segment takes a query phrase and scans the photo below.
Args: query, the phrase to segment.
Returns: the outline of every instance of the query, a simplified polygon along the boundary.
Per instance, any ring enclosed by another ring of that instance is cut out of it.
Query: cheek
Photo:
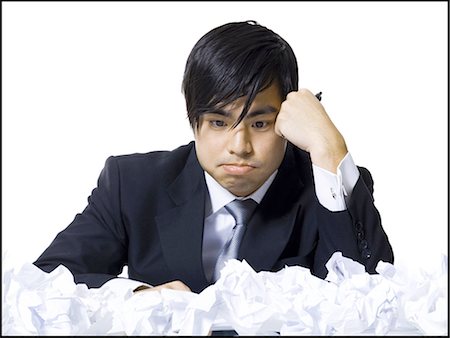
[[[284,152],[286,144],[286,141],[281,138],[277,136],[272,136],[266,138],[260,142],[260,154],[261,154],[267,158],[271,158],[276,159],[284,156]]]
[[[197,156],[201,165],[205,169],[214,165],[214,164],[221,153],[221,147],[218,137],[213,137],[207,133],[201,133],[199,136],[198,132],[195,136],[195,140]]]
[[[263,145],[265,146],[260,149],[260,153],[262,157],[260,159],[265,163],[265,167],[268,173],[272,172],[279,167],[284,157],[286,146],[286,141],[282,139],[273,139]]]

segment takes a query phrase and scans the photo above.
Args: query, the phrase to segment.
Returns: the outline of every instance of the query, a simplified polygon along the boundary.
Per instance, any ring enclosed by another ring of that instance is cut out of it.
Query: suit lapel
[[[300,203],[299,195],[303,186],[298,170],[305,170],[306,167],[296,165],[294,155],[291,147],[289,147],[286,152],[285,158],[281,165],[274,181],[256,210],[254,215],[249,223],[240,248],[239,258],[244,259],[257,271],[265,270],[267,271],[271,270],[285,248],[289,239],[295,224]]]
[[[165,259],[175,278],[179,279],[191,286],[192,291],[199,292],[209,284],[204,274],[202,262],[202,250],[204,215],[204,207],[207,188],[204,179],[203,171],[196,158],[195,148],[193,148],[186,162],[185,166],[178,177],[169,187],[168,192],[175,204],[173,208],[157,216],[156,219],[160,235],[160,241]]]

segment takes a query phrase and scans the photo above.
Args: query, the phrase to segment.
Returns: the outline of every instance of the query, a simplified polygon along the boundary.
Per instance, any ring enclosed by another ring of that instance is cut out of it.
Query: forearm
[[[363,264],[369,273],[374,273],[376,266],[380,260],[389,262],[393,262],[393,253],[388,239],[381,225],[381,219],[378,210],[374,207],[371,191],[367,185],[371,186],[371,182],[370,175],[367,170],[360,168],[361,174],[356,183],[347,204],[347,209],[343,211],[335,212],[329,210],[319,204],[317,210],[317,218],[319,233],[319,239],[317,245],[314,266],[315,273],[324,278],[327,272],[323,266],[335,251],[340,251],[343,255]]]

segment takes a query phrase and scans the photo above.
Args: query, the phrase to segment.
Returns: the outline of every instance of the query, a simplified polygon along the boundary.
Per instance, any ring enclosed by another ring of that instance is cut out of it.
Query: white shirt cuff
[[[312,164],[314,178],[316,195],[321,205],[331,211],[341,211],[346,210],[346,205],[345,200],[350,198],[354,187],[359,177],[359,172],[349,152],[347,153],[339,164],[337,170],[336,174]]]

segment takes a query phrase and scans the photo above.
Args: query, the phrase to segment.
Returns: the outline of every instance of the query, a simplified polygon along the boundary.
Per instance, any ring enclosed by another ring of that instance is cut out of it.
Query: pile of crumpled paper
[[[2,330],[4,335],[206,335],[213,330],[234,329],[240,335],[350,335],[366,334],[448,335],[448,274],[447,257],[443,255],[439,268],[431,272],[420,271],[414,274],[391,264],[379,261],[377,268],[378,274],[367,274],[362,265],[336,252],[327,263],[328,273],[326,281],[313,276],[308,269],[297,266],[287,267],[277,272],[256,272],[244,261],[231,260],[225,266],[218,281],[198,294],[189,292],[165,289],[159,292],[119,293],[112,286],[115,280],[111,280],[99,288],[88,289],[85,284],[76,284],[69,270],[62,265],[50,273],[46,273],[30,263],[3,273],[3,293]]]

